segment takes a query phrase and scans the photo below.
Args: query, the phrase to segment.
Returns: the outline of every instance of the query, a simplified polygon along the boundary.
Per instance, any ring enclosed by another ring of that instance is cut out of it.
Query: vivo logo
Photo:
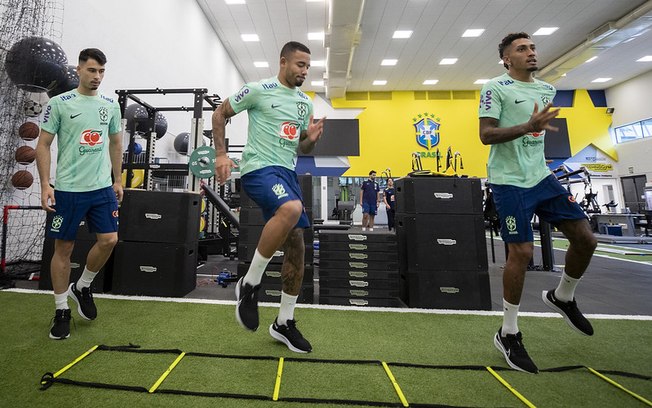
[[[249,92],[250,91],[249,88],[243,88],[235,97],[234,99],[236,103],[241,101]]]

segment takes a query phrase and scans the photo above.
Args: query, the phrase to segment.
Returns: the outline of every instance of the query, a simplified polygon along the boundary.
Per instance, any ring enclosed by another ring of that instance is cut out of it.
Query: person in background
[[[376,173],[373,169],[369,173],[369,178],[363,182],[361,188],[360,203],[363,212],[362,225],[362,231],[373,231],[374,225],[374,220],[377,210],[380,198],[379,197],[379,193],[380,189],[378,183],[375,181]]]
[[[386,207],[387,214],[388,228],[390,232],[394,227],[394,219],[396,207],[395,194],[394,183],[392,178],[387,178],[387,185],[384,191],[383,197],[383,201]]]

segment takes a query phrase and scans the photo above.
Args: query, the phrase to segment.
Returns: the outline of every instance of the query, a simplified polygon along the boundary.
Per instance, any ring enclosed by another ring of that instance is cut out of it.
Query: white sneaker
[[[369,228],[369,231],[373,231],[373,228]]]
[[[367,231],[367,228],[366,227],[362,227],[362,231]]]

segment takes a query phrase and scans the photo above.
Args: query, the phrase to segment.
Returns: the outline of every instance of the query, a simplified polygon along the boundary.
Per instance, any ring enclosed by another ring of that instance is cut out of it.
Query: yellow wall
[[[458,173],[471,176],[486,177],[486,163],[489,152],[489,146],[485,146],[480,142],[478,134],[478,115],[479,91],[474,91],[475,99],[416,100],[412,91],[391,92],[391,100],[359,100],[335,99],[331,101],[333,108],[364,108],[363,112],[358,116],[360,128],[360,156],[349,156],[351,167],[343,176],[356,177],[366,177],[372,168],[379,173],[390,167],[393,177],[403,176],[412,171],[412,152],[434,153],[437,146],[442,156],[441,163],[444,167],[447,148],[451,146],[453,154],[458,150],[462,155],[464,170],[458,169]],[[607,114],[605,108],[594,108],[586,90],[577,90],[575,94],[574,108],[561,108],[560,116],[567,119],[572,154],[577,153],[591,142],[616,160],[616,153],[608,132],[612,117]],[[440,123],[440,141],[436,147],[428,150],[417,144],[414,120],[426,114]],[[435,159],[431,157],[422,157],[423,169],[436,170]],[[451,168],[447,174],[454,174]]]

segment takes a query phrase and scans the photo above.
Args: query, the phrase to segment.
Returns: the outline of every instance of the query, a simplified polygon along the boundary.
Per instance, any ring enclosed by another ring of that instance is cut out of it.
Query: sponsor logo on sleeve
[[[234,100],[237,104],[238,103],[248,94],[249,94],[250,90],[248,87],[244,87],[235,95]]]

